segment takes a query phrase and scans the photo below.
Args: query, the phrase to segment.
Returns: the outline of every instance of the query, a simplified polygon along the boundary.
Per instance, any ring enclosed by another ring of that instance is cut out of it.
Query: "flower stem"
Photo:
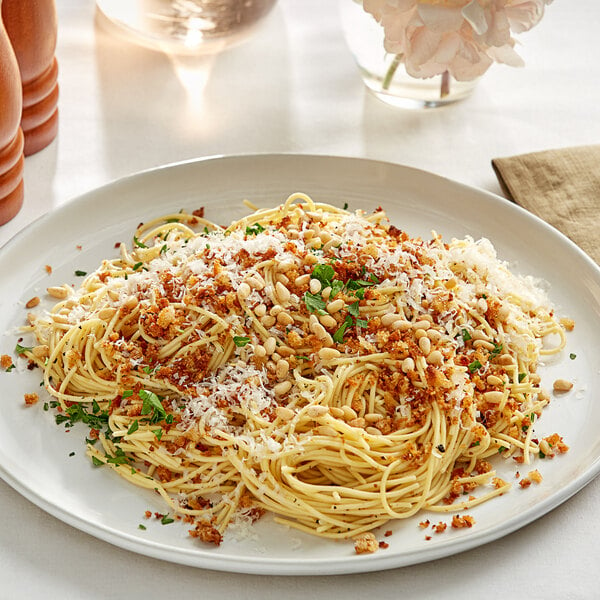
[[[448,71],[445,71],[442,75],[441,81],[440,94],[440,98],[442,99],[449,95],[450,91],[450,76]]]
[[[398,67],[402,61],[402,54],[396,54],[389,67],[384,78],[382,85],[382,90],[388,90]]]

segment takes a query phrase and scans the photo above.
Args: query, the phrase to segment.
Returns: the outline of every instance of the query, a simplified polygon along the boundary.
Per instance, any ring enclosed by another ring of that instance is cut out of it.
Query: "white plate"
[[[168,166],[122,179],[85,195],[32,224],[0,251],[0,332],[0,353],[12,353],[16,341],[15,326],[24,323],[26,300],[35,295],[43,297],[46,286],[78,282],[74,270],[92,271],[102,258],[115,255],[114,242],[130,240],[137,223],[173,210],[205,206],[207,217],[223,224],[248,212],[240,203],[244,197],[263,207],[282,203],[289,193],[302,190],[320,201],[370,210],[383,205],[396,225],[413,235],[428,236],[432,228],[446,237],[489,237],[498,250],[499,256],[513,263],[518,272],[540,276],[550,284],[550,296],[560,313],[577,320],[563,359],[545,367],[542,374],[548,383],[558,376],[576,381],[573,392],[554,398],[535,428],[538,436],[558,431],[572,449],[556,459],[535,462],[544,477],[543,483],[523,491],[517,486],[509,493],[470,511],[477,524],[470,530],[448,530],[427,540],[417,523],[425,518],[448,521],[451,517],[424,515],[390,525],[389,548],[370,555],[355,555],[352,543],[327,541],[283,528],[266,518],[256,525],[254,538],[237,539],[230,535],[219,548],[206,547],[189,537],[184,524],[161,525],[159,521],[143,519],[144,510],[165,511],[158,497],[126,483],[110,470],[94,468],[84,455],[84,429],[66,433],[40,405],[24,408],[23,393],[39,390],[40,372],[1,372],[2,408],[0,415],[0,476],[24,496],[58,518],[97,537],[132,551],[174,562],[217,570],[269,574],[332,574],[378,570],[413,564],[453,554],[492,541],[521,527],[558,506],[595,477],[600,469],[600,404],[597,397],[600,379],[596,358],[600,336],[600,271],[579,249],[552,228],[502,198],[423,172],[392,164],[356,159],[318,156],[262,155],[209,159]],[[515,466],[499,461],[500,468],[514,478]],[[51,265],[53,273],[48,275],[43,266]]]

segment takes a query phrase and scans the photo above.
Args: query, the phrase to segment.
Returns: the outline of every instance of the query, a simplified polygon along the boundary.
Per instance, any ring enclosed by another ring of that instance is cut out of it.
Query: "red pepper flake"
[[[385,549],[389,548],[389,544],[383,541],[380,541],[379,544],[379,548]]]
[[[47,273],[48,274],[52,274],[52,267],[49,265],[45,265],[45,269]]]
[[[393,530],[387,530],[384,534],[385,537],[387,537],[391,536],[393,532],[391,531]]]
[[[441,521],[438,524],[433,526],[435,533],[441,533],[445,531],[447,527],[447,524]]]
[[[150,519],[152,515],[151,511],[147,510],[146,510],[144,514],[145,518]]]
[[[425,536],[425,540],[428,541],[432,539],[432,536]]]

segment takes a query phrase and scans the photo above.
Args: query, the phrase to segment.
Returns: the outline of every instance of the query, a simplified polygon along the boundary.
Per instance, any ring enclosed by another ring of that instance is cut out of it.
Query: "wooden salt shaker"
[[[57,36],[57,20],[54,0],[2,0],[2,17],[16,56],[21,75],[23,104],[21,124],[25,138],[25,156],[33,154],[44,148],[56,137],[58,129],[58,67],[55,55]]]
[[[22,107],[21,82],[17,61],[7,33],[0,18],[0,225],[5,223],[14,217],[22,206],[24,194],[23,177],[24,157],[23,159],[24,137],[20,126]],[[0,0],[0,9],[3,1]]]

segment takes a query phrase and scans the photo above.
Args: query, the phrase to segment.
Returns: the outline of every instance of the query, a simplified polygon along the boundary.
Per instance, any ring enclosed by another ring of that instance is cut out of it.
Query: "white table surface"
[[[174,58],[126,42],[111,34],[96,17],[93,0],[56,0],[59,15],[60,135],[49,147],[25,161],[25,206],[14,220],[0,228],[0,245],[37,217],[91,189],[138,170],[207,155],[283,152],[342,155],[380,159],[421,168],[500,194],[489,159],[561,146],[600,143],[600,63],[597,59],[600,6],[597,0],[557,1],[550,5],[540,26],[520,37],[526,68],[491,67],[470,99],[446,108],[424,111],[405,111],[384,105],[365,90],[342,36],[336,0],[282,0],[250,41],[210,59]],[[116,548],[68,526],[37,508],[0,481],[0,598],[140,598],[144,597],[249,598],[467,598],[599,598],[598,571],[600,560],[600,480],[594,481],[569,501],[524,529],[477,549],[426,564],[377,573],[330,577],[261,577],[223,573],[173,565]]]

